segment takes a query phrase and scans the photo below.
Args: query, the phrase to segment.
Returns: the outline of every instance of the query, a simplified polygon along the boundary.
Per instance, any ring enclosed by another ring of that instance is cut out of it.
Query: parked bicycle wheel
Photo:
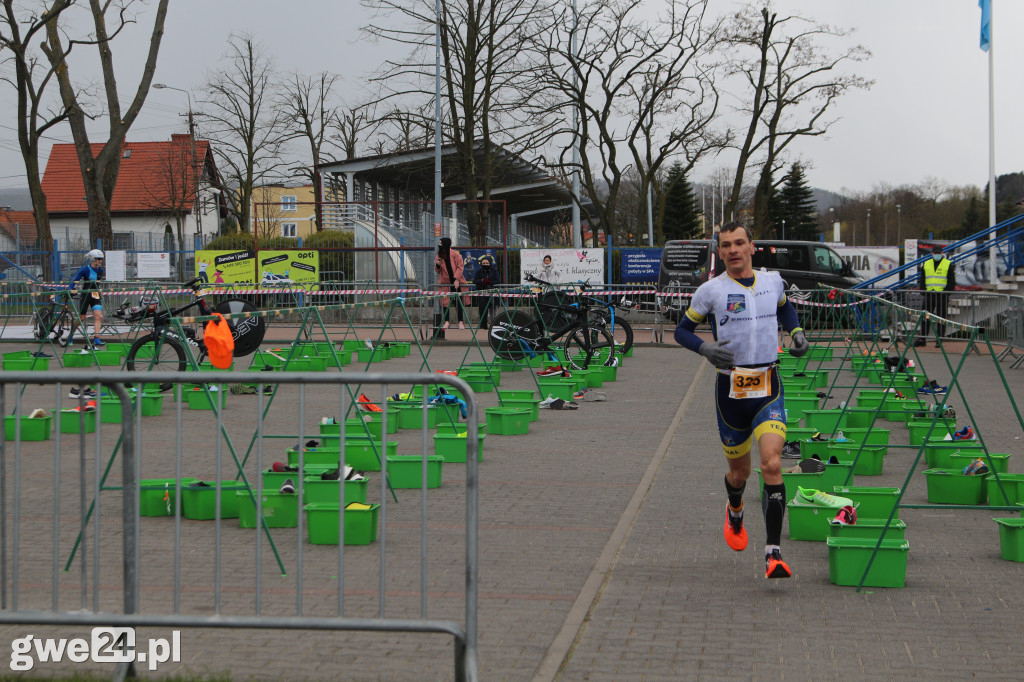
[[[186,356],[184,350],[178,342],[158,333],[151,333],[138,338],[128,352],[125,368],[129,371],[186,371]]]
[[[488,336],[489,345],[498,357],[510,360],[521,360],[527,355],[527,351],[533,347],[540,335],[538,325],[538,321],[521,311],[504,311],[494,315],[489,331]]]
[[[606,309],[600,311],[599,316],[602,324],[607,327],[609,331],[619,344],[616,347],[616,352],[620,354],[624,354],[630,350],[633,344],[634,333],[630,323],[619,315],[615,315],[613,323],[610,312]]]
[[[227,321],[235,341],[233,357],[244,357],[255,351],[261,344],[266,332],[266,322],[263,316],[256,315],[248,318],[227,319]],[[225,299],[215,307],[214,311],[225,315],[243,313],[255,313],[259,310],[249,302],[240,298]]]
[[[47,338],[53,326],[53,312],[48,308],[37,310],[33,315],[32,328],[34,339],[41,340]]]
[[[586,327],[579,326],[569,331],[565,338],[563,351],[567,364],[576,369],[586,369],[594,360],[603,361],[607,365],[613,364],[615,360],[613,350],[615,346],[613,337],[605,327]],[[604,349],[608,349],[607,359],[603,354]]]

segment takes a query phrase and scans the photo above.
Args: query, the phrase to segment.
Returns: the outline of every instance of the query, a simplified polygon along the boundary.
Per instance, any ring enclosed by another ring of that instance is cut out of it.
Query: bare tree
[[[541,75],[546,97],[536,99],[531,109],[545,115],[562,115],[562,124],[554,133],[580,143],[580,164],[575,166],[569,156],[573,144],[565,145],[554,164],[568,173],[578,167],[583,190],[593,208],[583,208],[591,224],[598,224],[620,244],[625,227],[620,224],[620,192],[633,172],[638,183],[634,193],[644,200],[631,201],[631,225],[646,224],[646,192],[667,160],[679,160],[685,174],[705,155],[720,150],[729,138],[713,129],[719,98],[707,62],[718,24],[705,25],[706,0],[666,0],[664,11],[652,21],[642,16],[642,0],[613,0],[585,6],[577,15],[578,49],[574,55],[568,33],[573,18],[563,6],[555,10],[547,32],[533,45],[544,52],[547,64]],[[574,130],[565,117],[565,110],[578,110],[578,127]]]
[[[230,39],[224,67],[214,72],[209,79],[205,90],[208,96],[207,109],[202,115],[209,124],[207,134],[220,161],[218,165],[227,182],[235,187],[235,201],[228,204],[228,209],[237,219],[240,231],[247,232],[251,229],[251,212],[255,187],[280,171],[283,164],[281,156],[282,146],[293,135],[288,132],[286,118],[280,107],[274,106],[273,95],[278,86],[271,59],[263,56],[261,46],[249,35],[232,35]]]
[[[457,174],[452,180],[462,185],[468,205],[467,219],[472,243],[484,243],[491,190],[502,182],[507,171],[499,146],[516,153],[534,149],[538,130],[545,122],[525,115],[523,101],[529,98],[535,54],[522,48],[540,32],[541,9],[550,4],[552,0],[440,0],[441,11],[440,32],[445,139],[455,147]],[[436,0],[362,0],[363,5],[381,11],[382,16],[395,20],[366,27],[368,33],[409,48],[411,53],[405,61],[388,61],[376,81],[385,89],[380,99],[400,100],[410,113],[425,102],[434,102]],[[424,117],[423,125],[430,125],[430,118]]]
[[[196,201],[198,186],[197,178],[201,175],[201,160],[194,156],[189,139],[183,136],[172,140],[158,160],[157,172],[151,176],[151,183],[142,189],[146,194],[145,203],[149,209],[165,214],[170,214],[174,220],[177,250],[181,252],[185,251],[184,226],[188,215],[196,209]],[[180,268],[184,260],[179,258],[178,263]],[[184,272],[178,272],[179,276],[184,276]]]
[[[57,78],[61,100],[70,125],[84,185],[89,217],[91,241],[112,242],[110,207],[119,172],[122,147],[128,132],[142,108],[151,86],[164,29],[168,0],[159,0],[140,81],[128,108],[122,111],[115,72],[111,40],[135,19],[128,13],[134,1],[89,0],[88,4],[94,30],[89,41],[70,38],[55,19],[46,23],[46,41],[41,48],[46,55]],[[93,117],[87,113],[81,102],[81,94],[72,82],[67,57],[74,44],[96,44],[102,74],[103,94],[108,125],[107,139],[96,153],[86,128],[86,120]],[[116,15],[116,26],[111,33],[107,24],[108,11]]]
[[[336,132],[334,136],[346,159],[356,159],[358,144],[362,140],[364,131],[370,127],[370,119],[367,105],[357,105],[337,110],[335,124]]]
[[[4,13],[0,21],[0,59],[6,64],[13,64],[14,73],[0,72],[0,79],[11,85],[17,92],[17,133],[19,148],[24,162],[36,227],[38,248],[52,255],[53,243],[45,194],[42,189],[39,158],[39,142],[46,132],[67,118],[66,111],[61,107],[47,108],[44,99],[45,90],[53,78],[53,68],[41,60],[32,50],[32,44],[37,35],[45,32],[45,25],[54,21],[71,5],[71,0],[56,0],[37,15],[35,11],[19,14],[15,9],[13,0],[3,0]],[[53,276],[50,259],[43,259],[44,276],[49,279]]]
[[[873,82],[860,77],[841,73],[841,66],[866,60],[871,54],[861,46],[842,47],[835,56],[821,47],[821,42],[846,39],[852,32],[793,16],[780,17],[768,7],[750,4],[733,15],[722,42],[729,55],[730,73],[739,79],[745,90],[739,110],[748,120],[740,145],[733,187],[726,203],[726,218],[731,220],[739,206],[745,172],[758,156],[760,171],[754,194],[754,231],[757,235],[769,227],[768,201],[774,188],[773,178],[784,162],[783,153],[793,141],[800,138],[825,135],[836,118],[828,115],[833,104],[843,95],[852,90],[869,88]]]

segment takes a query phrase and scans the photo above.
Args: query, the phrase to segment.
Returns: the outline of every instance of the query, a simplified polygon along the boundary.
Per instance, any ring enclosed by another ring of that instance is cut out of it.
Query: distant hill
[[[0,206],[8,206],[11,210],[22,211],[27,211],[32,209],[31,196],[27,187],[23,188],[0,189]]]
[[[839,194],[830,191],[817,188],[812,188],[813,196],[816,203],[817,212],[822,213],[827,212],[830,207],[838,207],[845,197]]]

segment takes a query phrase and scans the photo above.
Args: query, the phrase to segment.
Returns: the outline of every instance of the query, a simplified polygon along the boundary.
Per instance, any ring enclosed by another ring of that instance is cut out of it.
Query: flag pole
[[[988,17],[988,51],[989,139],[989,222],[990,228],[996,224],[996,190],[995,157],[994,68],[993,12],[991,0],[989,0]],[[989,250],[989,283],[993,285],[998,284],[996,244],[992,241]],[[994,239],[996,235],[991,231],[989,235],[990,240]]]

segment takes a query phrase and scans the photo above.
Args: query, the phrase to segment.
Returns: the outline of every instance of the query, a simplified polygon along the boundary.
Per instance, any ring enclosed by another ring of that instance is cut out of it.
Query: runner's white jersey
[[[728,339],[732,342],[726,347],[735,354],[736,366],[755,366],[768,364],[777,360],[779,344],[777,310],[786,303],[785,286],[780,274],[774,271],[755,271],[754,284],[748,288],[724,273],[702,284],[694,294],[686,316],[697,324],[707,320],[712,328],[715,338],[720,341]]]

